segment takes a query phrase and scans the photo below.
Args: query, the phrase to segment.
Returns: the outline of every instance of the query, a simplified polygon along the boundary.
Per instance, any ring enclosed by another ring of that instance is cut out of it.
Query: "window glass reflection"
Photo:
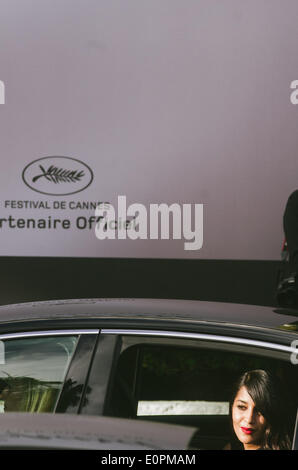
[[[17,339],[3,341],[4,349],[0,366],[0,412],[53,412],[77,343],[78,337],[74,336],[57,336],[52,337]]]

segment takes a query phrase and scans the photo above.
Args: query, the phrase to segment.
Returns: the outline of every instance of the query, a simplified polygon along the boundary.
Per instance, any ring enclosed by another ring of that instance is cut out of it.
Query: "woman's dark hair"
[[[232,407],[236,396],[240,388],[244,386],[254,402],[257,410],[263,415],[266,420],[267,426],[264,435],[264,440],[260,444],[262,449],[281,450],[287,450],[291,448],[291,441],[289,437],[289,418],[288,399],[279,379],[270,373],[263,370],[253,370],[244,373],[238,380],[235,385],[230,404],[230,416],[232,421]]]

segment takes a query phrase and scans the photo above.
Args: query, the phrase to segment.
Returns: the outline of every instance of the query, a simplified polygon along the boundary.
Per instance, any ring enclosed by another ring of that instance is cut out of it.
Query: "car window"
[[[78,336],[55,336],[53,337],[31,337],[27,338],[2,340],[0,344],[0,412],[53,412],[71,359],[77,343]]]
[[[229,411],[229,403],[234,383],[238,377],[248,370],[263,369],[273,372],[285,382],[289,391],[293,410],[295,410],[297,393],[297,377],[294,366],[290,363],[268,357],[231,351],[196,347],[186,347],[178,345],[154,344],[140,344],[124,348],[120,354],[114,376],[111,398],[107,408],[107,413],[113,416],[126,417],[193,425],[199,428],[202,436],[208,436],[214,439],[219,439],[219,449],[224,442],[230,432]]]

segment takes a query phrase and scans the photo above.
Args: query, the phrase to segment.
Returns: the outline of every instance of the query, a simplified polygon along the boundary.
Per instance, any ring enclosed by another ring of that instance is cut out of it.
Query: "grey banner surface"
[[[0,0],[0,94],[0,138],[1,160],[0,183],[0,256],[37,256],[246,259],[278,260],[283,237],[282,216],[288,196],[298,185],[298,111],[295,82],[298,78],[297,46],[298,42],[298,4],[296,0],[185,0]],[[95,207],[98,202],[108,202],[117,207],[117,197],[126,195],[128,205],[138,203],[148,208],[152,204],[204,204],[203,245],[201,249],[186,251],[184,246],[185,239],[152,239],[100,240],[95,236],[94,223]]]

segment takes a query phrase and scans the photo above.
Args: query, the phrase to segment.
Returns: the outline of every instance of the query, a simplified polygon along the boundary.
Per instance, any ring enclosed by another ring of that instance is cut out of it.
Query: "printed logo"
[[[4,82],[0,80],[0,104],[5,104],[5,87]]]
[[[58,196],[62,196],[74,194],[84,190],[93,182],[93,173],[89,166],[79,160],[70,157],[54,156],[52,157],[45,157],[32,162],[25,167],[22,174],[23,181],[29,188],[42,194]]]

